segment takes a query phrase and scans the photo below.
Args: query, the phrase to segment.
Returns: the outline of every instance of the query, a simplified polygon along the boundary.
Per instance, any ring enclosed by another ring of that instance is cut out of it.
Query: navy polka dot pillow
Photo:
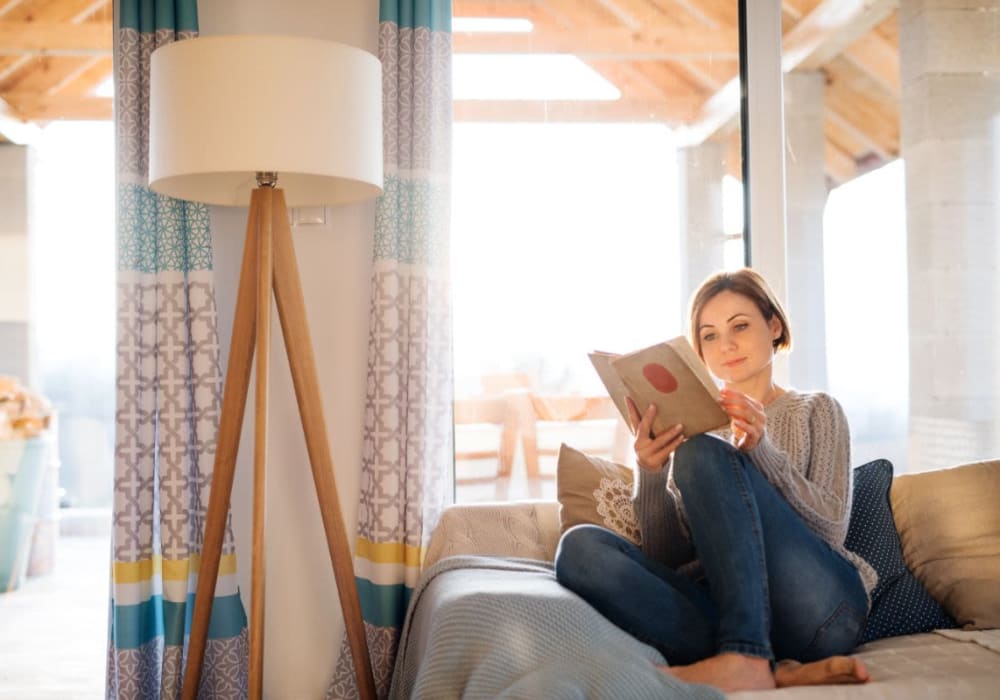
[[[892,464],[887,460],[875,460],[854,470],[853,503],[845,546],[866,560],[878,573],[878,583],[872,593],[872,607],[859,643],[887,637],[925,632],[935,629],[954,628],[957,624],[931,596],[906,565],[892,514],[889,495],[893,474]]]

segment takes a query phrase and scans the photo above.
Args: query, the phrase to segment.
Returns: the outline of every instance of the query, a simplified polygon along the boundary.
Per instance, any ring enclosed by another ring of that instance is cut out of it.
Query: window
[[[687,3],[663,11],[609,12],[606,3],[534,3],[521,18],[471,16],[488,8],[485,4],[456,2],[455,12],[452,262],[456,390],[456,499],[554,497],[555,454],[561,441],[626,462],[631,460],[630,440],[586,355],[593,350],[625,352],[683,333],[687,297],[705,275],[723,265],[743,265],[738,103],[729,107],[729,119],[710,129],[700,119],[700,107],[738,77],[737,7],[700,10]]]

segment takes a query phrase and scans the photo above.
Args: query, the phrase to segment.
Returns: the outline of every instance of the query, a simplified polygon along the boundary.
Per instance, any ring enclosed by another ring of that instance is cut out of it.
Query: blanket
[[[581,598],[558,584],[550,563],[533,560],[462,555],[443,558],[426,571],[415,589],[402,630],[389,698],[438,699],[453,698],[568,699],[679,698],[699,700],[723,700],[724,696],[714,688],[684,683],[655,668],[665,660],[655,649],[638,641],[601,616]]]

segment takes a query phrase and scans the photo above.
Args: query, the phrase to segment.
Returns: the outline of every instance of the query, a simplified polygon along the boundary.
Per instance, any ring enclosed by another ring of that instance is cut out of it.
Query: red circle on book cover
[[[671,393],[677,390],[678,386],[678,382],[674,375],[665,367],[661,364],[657,363],[647,363],[642,370],[643,375],[655,389],[663,393]]]

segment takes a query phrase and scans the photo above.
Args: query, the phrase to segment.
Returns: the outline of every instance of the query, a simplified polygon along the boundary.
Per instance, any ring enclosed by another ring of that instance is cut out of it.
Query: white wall
[[[270,392],[267,503],[267,557],[264,696],[285,699],[322,697],[335,664],[343,632],[342,616],[312,482],[295,399],[275,309]],[[320,387],[345,522],[352,548],[356,528],[367,349],[369,282],[374,221],[373,203],[327,209],[327,224],[298,227],[293,232],[317,362]],[[201,35],[256,33],[304,35],[343,42],[377,54],[378,4],[376,0],[325,1],[317,0],[202,0],[199,5]],[[212,213],[216,287],[223,361],[227,358],[246,216],[246,209],[215,207]],[[253,389],[251,384],[232,499],[232,510],[242,594],[248,611],[250,595]]]

